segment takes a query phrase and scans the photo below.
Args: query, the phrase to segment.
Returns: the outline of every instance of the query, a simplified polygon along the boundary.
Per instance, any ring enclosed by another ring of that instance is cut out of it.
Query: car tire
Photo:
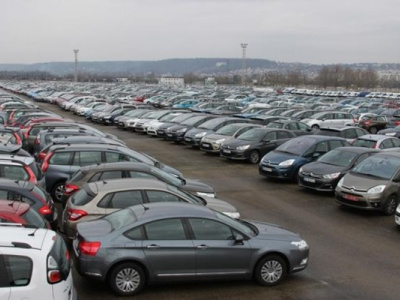
[[[311,128],[312,131],[315,131],[320,129],[321,128],[317,125],[312,125]]]
[[[54,201],[57,202],[61,202],[63,197],[64,188],[65,182],[59,182],[55,184],[51,192],[51,195]]]
[[[378,131],[376,127],[371,127],[370,130],[371,135],[372,134],[376,134]]]
[[[144,286],[145,282],[145,274],[143,268],[137,264],[132,262],[129,262],[120,264],[113,268],[108,278],[109,284],[114,293],[120,296],[130,296],[139,293]]]
[[[254,150],[252,151],[251,152],[249,156],[249,162],[253,164],[257,164],[260,160],[260,153],[258,151]]]
[[[394,194],[393,194],[389,196],[384,203],[383,208],[383,214],[387,216],[393,215],[395,213],[398,203],[398,197]]]
[[[261,285],[266,286],[273,286],[278,284],[286,277],[287,273],[287,264],[280,256],[276,255],[269,255],[260,260],[257,265],[255,269],[255,278],[257,282]]]

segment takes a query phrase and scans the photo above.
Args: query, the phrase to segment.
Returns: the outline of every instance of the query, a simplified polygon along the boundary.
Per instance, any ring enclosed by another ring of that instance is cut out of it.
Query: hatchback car
[[[231,217],[237,218],[241,217],[237,209],[225,201],[219,199],[208,197],[200,197],[187,192],[182,189],[154,179],[122,179],[116,180],[84,184],[82,188],[68,199],[63,213],[62,222],[62,227],[66,236],[72,239],[76,236],[76,225],[80,222],[96,219],[104,215],[109,214],[117,210],[134,205],[143,205],[148,203],[163,202],[185,202],[197,205],[201,205],[209,207],[221,212]]]
[[[251,221],[235,220],[205,207],[181,203],[154,203],[133,206],[114,213],[97,220],[78,224],[78,234],[73,246],[76,257],[76,268],[82,276],[107,282],[113,291],[119,296],[128,296],[136,294],[147,284],[163,281],[238,279],[254,279],[263,286],[270,286],[280,284],[288,274],[304,270],[308,265],[309,246],[299,235],[272,224]]]
[[[359,137],[353,141],[352,145],[355,146],[360,147],[364,147],[376,149],[386,149],[400,147],[400,139],[397,138],[384,135],[376,134],[378,135],[369,134],[368,135],[364,135]]]
[[[335,137],[312,135],[303,136],[297,137],[286,142],[274,150],[265,155],[259,163],[259,174],[269,178],[273,178],[298,181],[298,172],[301,166],[305,164],[316,160],[321,156],[329,151],[338,147],[351,146],[344,138]]]
[[[345,126],[347,127],[337,128],[328,128],[324,127],[314,131],[314,135],[333,136],[340,137],[344,138],[350,143],[354,142],[356,138],[360,137],[361,136],[369,134],[369,132],[365,129],[353,126]]]
[[[197,180],[193,180],[174,176],[160,169],[145,163],[125,162],[116,162],[97,165],[91,165],[82,167],[67,180],[64,187],[64,193],[62,203],[65,203],[68,198],[75,192],[81,188],[85,183],[99,181],[108,181],[114,179],[135,178],[139,179],[144,178],[156,179],[181,188],[186,191],[191,192],[200,196],[213,197],[217,196],[214,188]]]
[[[289,130],[260,127],[249,130],[243,133],[236,138],[225,141],[221,146],[220,151],[220,156],[232,160],[245,160],[253,164],[258,163],[263,156],[277,147],[296,136],[296,134]]]
[[[378,154],[369,157],[355,167],[338,182],[335,192],[336,197],[336,201],[340,204],[360,209],[373,210],[381,211],[384,215],[393,215],[399,202],[400,188],[400,153],[392,151],[378,153]]]
[[[0,276],[0,291],[1,299],[29,299],[54,300],[77,300],[77,294],[73,284],[70,257],[69,252],[63,239],[60,235],[51,230],[39,228],[40,229],[25,228],[12,224],[0,224],[0,268],[2,271],[2,276]]]
[[[298,182],[300,186],[311,189],[320,191],[333,192],[339,180],[350,170],[368,157],[379,152],[379,150],[360,147],[339,147],[328,152],[319,158],[317,161],[306,164],[299,169]]]
[[[376,134],[379,130],[381,130],[385,129],[388,123],[386,116],[383,116],[371,114],[365,114],[364,116],[360,117],[359,122],[359,126],[367,131],[372,134]]]
[[[352,114],[339,111],[329,111],[325,112],[318,112],[306,119],[302,119],[302,122],[306,123],[313,130],[317,130],[322,127],[328,127],[339,128],[347,126],[351,126],[356,124],[356,122],[352,115]]]
[[[311,131],[311,128],[306,124],[302,122],[294,120],[279,120],[271,122],[270,123],[266,125],[266,128],[276,128],[289,130],[293,132],[298,136],[305,135],[309,135]]]
[[[49,223],[36,211],[28,204],[9,200],[2,200],[0,197],[0,223],[14,223],[23,225],[25,227],[39,228],[43,228],[50,229]]]

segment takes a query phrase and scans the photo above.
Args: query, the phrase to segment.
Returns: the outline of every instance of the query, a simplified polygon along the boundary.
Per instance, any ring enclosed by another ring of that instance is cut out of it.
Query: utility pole
[[[245,85],[246,81],[246,48],[248,44],[246,43],[241,43],[242,51],[242,73],[243,71],[242,78],[242,85]]]
[[[79,49],[75,49],[73,50],[75,54],[75,65],[74,80],[76,83],[78,80],[78,55]]]

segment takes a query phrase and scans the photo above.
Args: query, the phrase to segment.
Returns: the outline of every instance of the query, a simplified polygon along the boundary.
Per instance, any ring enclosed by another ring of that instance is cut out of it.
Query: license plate
[[[306,177],[305,176],[304,181],[306,181],[311,183],[315,183],[316,182],[315,179]]]
[[[207,148],[211,147],[210,146],[209,144],[202,144],[202,147]]]
[[[359,197],[357,196],[346,194],[345,193],[344,198],[351,201],[359,201]]]
[[[231,150],[223,150],[223,154],[224,153],[230,154],[231,152]]]
[[[272,172],[272,168],[263,167],[262,169],[267,172]]]

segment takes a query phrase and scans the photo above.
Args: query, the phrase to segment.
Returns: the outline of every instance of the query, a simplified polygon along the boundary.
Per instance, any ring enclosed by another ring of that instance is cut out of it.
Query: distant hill
[[[79,71],[88,73],[107,74],[134,75],[141,75],[151,73],[157,76],[164,75],[178,76],[189,73],[204,74],[214,75],[229,72],[237,71],[242,69],[242,59],[216,58],[193,58],[191,59],[169,59],[157,61],[83,61],[79,62]],[[20,71],[25,72],[38,71],[47,72],[56,75],[62,76],[74,73],[74,62],[51,62],[47,63],[25,64],[0,64],[0,71]],[[301,70],[309,72],[314,72],[320,69],[321,65],[306,64],[300,63],[287,63],[279,62],[263,59],[246,59],[246,66],[248,69],[289,71],[292,70]],[[353,64],[345,65],[355,68],[371,68],[379,70],[396,69],[400,69],[400,64],[369,64]]]

